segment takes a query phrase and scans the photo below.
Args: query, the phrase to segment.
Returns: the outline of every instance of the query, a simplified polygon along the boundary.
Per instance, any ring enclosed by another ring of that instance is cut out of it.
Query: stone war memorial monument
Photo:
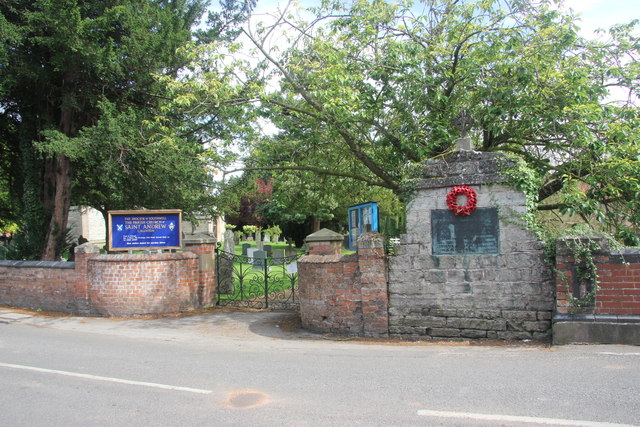
[[[300,259],[300,309],[303,327],[316,331],[363,336],[450,339],[550,340],[555,284],[551,268],[544,260],[544,245],[527,227],[521,216],[527,212],[525,195],[511,185],[506,172],[515,165],[504,154],[473,151],[465,128],[453,154],[426,161],[424,174],[407,209],[407,233],[402,235],[396,255],[385,256],[382,236],[372,231],[358,238],[358,251],[352,255],[343,255],[337,245],[343,236],[328,230],[322,230],[307,237],[309,255]]]
[[[554,286],[551,268],[545,263],[542,244],[519,217],[527,211],[525,195],[512,187],[504,173],[511,163],[503,154],[472,151],[463,130],[463,137],[456,143],[458,150],[450,155],[426,161],[423,178],[407,211],[407,234],[402,236],[398,254],[389,258],[389,333],[398,336],[421,336],[437,338],[476,338],[516,340],[549,340],[554,299]]]

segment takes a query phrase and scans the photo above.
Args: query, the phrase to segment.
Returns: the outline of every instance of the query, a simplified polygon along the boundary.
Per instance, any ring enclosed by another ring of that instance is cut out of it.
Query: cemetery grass
[[[287,242],[269,243],[270,242],[264,243],[263,241],[264,244],[272,246],[272,250],[285,250],[288,246]],[[234,249],[234,253],[237,255],[242,255],[242,244],[239,245],[235,245]],[[247,243],[251,245],[251,247],[256,247],[256,242],[254,241],[244,241],[243,244]]]

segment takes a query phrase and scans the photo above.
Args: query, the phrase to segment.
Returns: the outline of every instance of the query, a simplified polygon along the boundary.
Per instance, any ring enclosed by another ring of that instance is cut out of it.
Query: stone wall
[[[523,225],[519,215],[526,212],[525,196],[504,183],[505,179],[500,172],[508,163],[505,157],[498,154],[462,151],[452,155],[426,162],[425,177],[407,211],[407,234],[402,237],[398,255],[389,258],[389,326],[391,335],[445,338],[531,339],[544,340],[549,339],[554,298],[551,269],[544,263],[543,246]],[[469,217],[469,222],[485,208],[487,213],[497,212],[496,241],[485,248],[480,244],[478,253],[434,253],[441,248],[440,242],[433,242],[433,234],[443,230],[432,230],[432,216],[455,219],[446,202],[446,196],[455,185],[469,185],[477,193],[477,209]]]
[[[358,240],[358,250],[356,254],[341,255],[343,236],[326,229],[308,236],[306,240],[310,253],[298,260],[300,313],[303,327],[309,330],[347,335],[379,337],[388,336],[388,317],[386,263],[382,237],[376,232],[364,233]]]

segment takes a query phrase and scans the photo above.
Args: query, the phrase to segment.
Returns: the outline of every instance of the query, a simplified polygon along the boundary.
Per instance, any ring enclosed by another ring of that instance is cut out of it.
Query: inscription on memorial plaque
[[[449,210],[432,210],[431,215],[432,245],[433,255],[480,254],[499,254],[499,220],[496,208],[478,208],[470,216],[459,216],[454,214]]]

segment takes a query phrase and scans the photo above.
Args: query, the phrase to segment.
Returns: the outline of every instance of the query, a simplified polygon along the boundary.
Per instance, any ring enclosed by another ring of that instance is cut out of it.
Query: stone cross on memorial
[[[468,133],[472,126],[474,121],[467,111],[463,109],[453,121],[454,126],[461,132],[461,136],[455,142],[456,147],[456,151],[461,151],[465,150],[469,151],[472,150],[471,145],[471,140],[468,135]]]

